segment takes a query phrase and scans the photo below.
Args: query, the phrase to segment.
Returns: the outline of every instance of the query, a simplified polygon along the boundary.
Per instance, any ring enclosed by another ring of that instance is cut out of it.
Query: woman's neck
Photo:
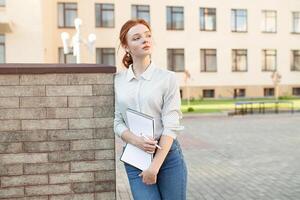
[[[151,63],[150,56],[147,56],[142,59],[136,58],[133,59],[133,63],[132,68],[133,66],[133,71],[136,77],[138,77],[145,71],[146,71],[147,68],[150,64]]]

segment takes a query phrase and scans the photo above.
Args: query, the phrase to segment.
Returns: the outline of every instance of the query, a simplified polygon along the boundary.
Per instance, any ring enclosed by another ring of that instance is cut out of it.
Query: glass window
[[[292,88],[292,94],[295,96],[300,96],[300,87],[296,88]]]
[[[277,13],[276,11],[264,10],[262,12],[263,17],[262,15],[262,31],[265,32],[272,33],[276,33],[277,29]]]
[[[234,89],[234,98],[245,97],[246,95],[246,90],[242,88],[243,89],[239,88],[238,89]]]
[[[68,54],[64,54],[63,48],[59,48],[59,63],[66,64],[72,63],[76,63],[76,57],[74,56],[73,55],[72,49],[71,48]]]
[[[102,27],[113,28],[114,26],[114,4],[97,4],[95,5],[96,13],[96,27]]]
[[[213,89],[204,89],[202,92],[202,97],[205,98],[214,98],[215,96],[215,90]]]
[[[292,50],[291,53],[291,62],[292,60],[291,64],[292,62],[291,69],[293,71],[300,71],[300,50]]]
[[[293,28],[292,32],[295,33],[300,33],[300,12],[292,12],[293,22]]]
[[[102,64],[106,65],[115,66],[115,49],[113,48],[97,48],[96,51],[96,63],[98,64]]]
[[[216,31],[216,9],[214,8],[200,8],[200,30],[203,31]]]
[[[217,62],[216,53],[216,49],[202,49],[200,50],[201,62],[201,72],[216,72],[217,70]]]
[[[0,7],[5,7],[6,5],[6,0],[0,0]]]
[[[264,96],[267,97],[273,97],[275,93],[275,92],[274,88],[264,88]]]
[[[5,35],[0,34],[0,63],[5,63],[6,61],[5,56],[6,58],[5,53]]]
[[[247,10],[245,9],[232,9],[231,12],[231,30],[234,32],[247,32]]]
[[[148,5],[132,5],[132,19],[143,19],[149,23],[150,23],[150,6]]]
[[[184,49],[167,49],[168,61],[168,69],[172,71],[179,72],[183,72],[185,67],[184,66]]]
[[[74,22],[74,21],[77,17],[77,3],[58,3],[58,26],[61,27],[75,27]]]
[[[275,50],[269,50],[265,49],[263,50],[262,51],[262,70],[265,71],[275,71],[277,66],[277,51]]]
[[[167,9],[167,30],[183,30],[184,28],[184,8],[182,7],[176,7],[168,6]]]
[[[233,49],[232,52],[232,71],[236,72],[243,71],[247,71],[247,49]]]

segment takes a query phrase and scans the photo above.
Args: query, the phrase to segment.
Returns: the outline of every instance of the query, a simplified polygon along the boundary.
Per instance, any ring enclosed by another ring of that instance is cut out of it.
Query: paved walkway
[[[186,129],[179,137],[188,168],[189,172],[188,179],[188,192],[187,196],[189,200],[281,200],[300,200],[300,114],[271,114],[269,115],[254,115],[229,117],[225,116],[200,116],[186,117],[182,122]],[[117,198],[120,200],[128,200],[132,198],[124,168],[121,162],[117,160]],[[117,139],[117,159],[119,159],[121,148],[121,142]]]

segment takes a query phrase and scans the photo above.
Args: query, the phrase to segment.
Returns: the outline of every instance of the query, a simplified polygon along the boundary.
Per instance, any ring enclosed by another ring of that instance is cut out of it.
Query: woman
[[[132,144],[145,151],[154,154],[153,160],[150,166],[147,170],[142,171],[130,165],[125,163],[125,167],[133,196],[135,200],[169,200],[182,200],[186,199],[186,192],[187,172],[180,146],[176,138],[176,133],[184,128],[179,124],[179,120],[182,116],[180,109],[180,96],[179,87],[177,83],[175,73],[158,67],[151,61],[152,45],[152,41],[151,30],[149,24],[143,20],[130,20],[125,23],[121,29],[119,38],[122,46],[126,52],[123,59],[123,64],[128,69],[115,75],[115,108],[114,129],[115,133],[121,137],[124,142]],[[126,108],[130,108],[154,117],[155,121],[155,137],[148,139],[135,135],[128,129],[126,115]],[[163,149],[155,149],[157,144]]]

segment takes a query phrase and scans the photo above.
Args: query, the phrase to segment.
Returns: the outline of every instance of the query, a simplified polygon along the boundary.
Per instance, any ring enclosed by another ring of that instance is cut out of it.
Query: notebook
[[[127,120],[130,131],[138,136],[144,135],[150,138],[154,138],[154,118],[150,116],[132,109],[127,109],[126,112]],[[153,158],[153,154],[150,154],[131,144],[127,143],[124,150],[122,155],[121,156],[120,160],[137,168],[143,171],[149,168]]]

